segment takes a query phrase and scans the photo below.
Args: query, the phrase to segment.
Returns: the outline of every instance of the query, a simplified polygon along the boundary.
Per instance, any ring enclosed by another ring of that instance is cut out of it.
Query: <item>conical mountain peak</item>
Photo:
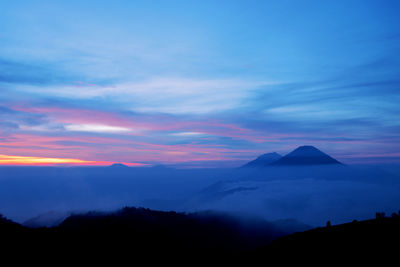
[[[314,165],[335,164],[341,164],[340,162],[313,146],[300,146],[288,154],[273,163],[273,165]]]

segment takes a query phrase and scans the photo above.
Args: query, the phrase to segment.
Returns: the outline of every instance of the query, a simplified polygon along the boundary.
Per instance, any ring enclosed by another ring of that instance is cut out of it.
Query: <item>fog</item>
[[[291,166],[256,168],[214,169],[177,169],[162,167],[82,167],[0,167],[0,213],[15,221],[22,223],[41,214],[36,220],[46,225],[46,219],[56,221],[72,212],[82,212],[90,210],[110,211],[126,206],[143,207],[158,210],[170,210],[188,212],[211,210],[226,212],[238,215],[248,215],[260,217],[270,221],[286,219],[294,219],[299,222],[314,226],[324,225],[329,219],[332,223],[342,223],[354,220],[373,218],[376,211],[390,213],[400,210],[400,181],[398,168],[392,166],[388,172],[385,168],[374,166]]]

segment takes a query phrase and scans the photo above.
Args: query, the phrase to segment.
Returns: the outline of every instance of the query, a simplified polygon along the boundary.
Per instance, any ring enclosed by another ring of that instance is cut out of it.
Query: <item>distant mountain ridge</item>
[[[115,168],[128,168],[128,166],[124,164],[120,163],[114,163],[108,167]]]
[[[68,217],[73,213],[71,212],[51,211],[44,213],[36,216],[25,221],[22,225],[26,227],[34,228],[45,227],[51,227],[56,226],[60,224]]]
[[[249,162],[246,164],[241,167],[243,167],[247,168],[248,167],[263,167],[268,165],[278,160],[283,157],[281,155],[275,152],[271,153],[267,153],[262,155],[258,157],[254,160]]]
[[[242,166],[242,168],[255,167],[277,166],[282,165],[315,165],[338,164],[343,164],[320,150],[313,146],[300,146],[294,150],[283,157],[276,152],[264,154]]]

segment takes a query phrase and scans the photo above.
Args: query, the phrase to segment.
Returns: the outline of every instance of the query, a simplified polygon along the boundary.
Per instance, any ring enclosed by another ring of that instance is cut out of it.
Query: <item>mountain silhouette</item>
[[[126,207],[112,212],[102,212],[94,211],[81,214],[73,214],[68,217],[59,225],[50,227],[30,228],[11,221],[0,215],[0,232],[2,245],[2,256],[9,253],[13,252],[23,255],[29,251],[35,254],[48,253],[47,257],[57,255],[61,258],[73,256],[82,256],[92,260],[103,259],[104,254],[114,258],[123,257],[133,259],[145,255],[156,257],[163,255],[181,258],[185,255],[218,255],[222,256],[253,250],[293,231],[281,230],[279,226],[260,218],[248,217],[244,218],[217,212],[208,211],[192,213],[187,213],[159,211],[142,208]]]
[[[313,146],[300,146],[288,154],[283,157],[272,163],[272,165],[316,165],[337,164],[343,164]]]
[[[36,216],[25,221],[22,225],[26,227],[32,228],[47,227],[51,227],[56,226],[60,224],[68,217],[73,213],[71,212],[52,211],[48,211],[50,212],[43,213]]]
[[[296,233],[289,234],[278,225],[293,225],[294,221],[279,221],[272,223],[254,218],[240,218],[213,212],[188,213],[167,212],[138,208],[127,207],[113,212],[93,212],[71,215],[58,226],[53,227],[33,228],[25,227],[0,215],[0,233],[2,237],[2,256],[9,256],[13,259],[26,255],[40,255],[40,260],[47,259],[53,260],[68,258],[75,261],[84,259],[92,262],[108,260],[150,260],[155,257],[174,260],[181,259],[187,263],[186,255],[191,259],[197,257],[209,260],[219,258],[225,262],[241,260],[248,263],[270,262],[274,260],[284,261],[288,255],[296,257],[296,261],[300,259],[321,259],[314,255],[321,255],[349,260],[349,256],[355,259],[359,259],[369,253],[380,257],[393,259],[398,251],[397,242],[400,238],[400,213],[393,213],[391,217],[385,217],[384,213],[376,213],[376,219],[333,225],[328,221],[325,227],[310,228],[300,227]],[[32,257],[24,257],[31,261]]]
[[[332,258],[348,259],[351,258],[359,260],[362,259],[371,259],[365,255],[372,255],[379,256],[380,259],[389,258],[398,252],[398,245],[397,241],[400,237],[400,217],[399,213],[393,213],[391,217],[386,217],[381,213],[377,213],[377,218],[368,220],[360,221],[354,220],[353,222],[336,225],[331,225],[330,221],[327,222],[326,227],[320,227],[282,237],[275,240],[265,246],[258,249],[249,256],[258,261],[266,259],[272,260],[277,259],[282,260],[282,257],[289,255],[300,255],[305,256],[312,260],[311,255],[317,255]]]
[[[282,158],[282,156],[275,152],[271,153],[267,153],[260,156],[255,159],[256,160],[251,161],[241,167],[249,168],[247,167],[264,167]]]
[[[115,168],[128,168],[128,166],[121,163],[115,163],[113,164],[108,167]]]

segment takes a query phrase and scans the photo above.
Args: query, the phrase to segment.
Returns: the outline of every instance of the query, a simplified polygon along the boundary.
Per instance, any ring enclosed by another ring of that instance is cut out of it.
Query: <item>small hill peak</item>
[[[113,164],[108,167],[115,168],[128,168],[128,166],[121,163],[115,163]]]

